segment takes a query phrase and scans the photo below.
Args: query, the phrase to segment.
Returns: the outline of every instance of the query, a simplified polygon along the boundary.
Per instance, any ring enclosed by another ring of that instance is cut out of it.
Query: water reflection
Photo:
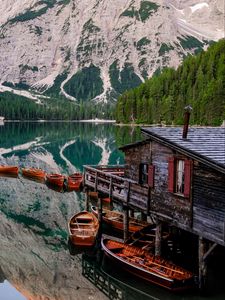
[[[1,285],[0,298],[4,299],[3,289],[9,295],[13,290],[8,283],[12,284],[24,297],[15,294],[13,299],[19,300],[24,298],[32,300],[57,299],[63,300],[82,299],[106,299],[105,295],[82,276],[81,252],[72,257],[68,250],[67,222],[74,213],[84,209],[84,198],[82,193],[56,191],[45,184],[25,178],[20,173],[18,178],[0,177],[0,271]],[[114,164],[123,162],[123,155],[117,149],[117,145],[114,136],[117,128],[111,125],[104,125],[61,123],[6,123],[0,130],[0,164],[17,165],[21,167],[28,167],[41,168],[46,171],[68,174],[77,170],[82,171],[83,164],[96,164],[100,163]]]
[[[101,293],[93,286],[84,280],[81,273],[81,259],[80,255],[70,257],[67,245],[67,221],[73,213],[81,209],[80,201],[75,193],[59,193],[50,189],[45,185],[34,182],[28,181],[23,178],[1,178],[1,190],[0,205],[1,209],[0,218],[0,238],[1,244],[0,261],[2,273],[9,282],[28,299],[80,299],[88,296],[95,297],[92,299],[102,299]]]
[[[118,149],[118,145],[124,142],[130,141],[134,138],[140,137],[138,129],[134,131],[138,133],[131,135],[129,131],[123,127],[114,126],[110,124],[74,123],[6,123],[4,127],[0,127],[0,158],[3,156],[6,162],[12,162],[12,157],[14,157],[14,161],[18,163],[22,166],[34,165],[37,161],[40,167],[48,168],[55,172],[60,170],[64,172],[73,172],[76,170],[82,170],[84,164],[97,164],[101,163],[106,164],[119,164],[123,163],[123,154]],[[122,135],[123,141],[121,139]]]
[[[0,298],[5,300],[3,292],[9,296],[12,291],[10,284],[20,292],[20,296],[15,294],[13,300],[27,299],[34,300],[41,300],[108,299],[104,291],[85,275],[91,275],[93,271],[84,272],[84,261],[89,254],[106,279],[114,280],[118,286],[117,296],[125,295],[122,299],[161,299],[171,299],[199,300],[204,298],[195,293],[187,295],[177,296],[150,284],[146,285],[140,280],[129,275],[103,259],[96,262],[94,253],[87,253],[82,257],[83,249],[78,249],[72,252],[68,245],[67,222],[73,214],[85,208],[84,197],[82,193],[58,191],[51,189],[45,184],[27,179],[20,174],[18,178],[0,177]],[[9,164],[27,167],[41,168],[46,171],[68,174],[77,170],[82,171],[84,164],[110,164],[123,163],[123,154],[117,150],[119,145],[132,142],[140,139],[139,130],[134,130],[130,128],[99,124],[99,125],[79,123],[7,123],[0,127],[0,164]],[[222,282],[224,265],[224,255],[220,262],[221,268],[211,275],[216,278],[210,283],[211,293],[208,299],[224,300],[225,291]],[[132,286],[142,291],[133,290]]]

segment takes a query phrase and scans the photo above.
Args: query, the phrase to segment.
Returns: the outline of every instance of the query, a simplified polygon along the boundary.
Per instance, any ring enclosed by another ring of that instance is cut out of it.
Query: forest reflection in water
[[[48,188],[45,184],[27,179],[20,174],[18,178],[0,177],[0,257],[0,292],[8,292],[8,298],[11,292],[10,285],[15,288],[27,299],[105,299],[105,296],[82,276],[81,254],[70,256],[67,243],[68,236],[67,231],[67,222],[74,213],[84,209],[84,198],[82,193],[69,193],[59,192]],[[123,164],[123,154],[119,151],[117,143],[121,143],[122,137],[129,142],[133,140],[129,129],[116,127],[109,124],[61,123],[7,123],[0,127],[0,164],[16,165],[20,167],[32,167],[41,168],[47,172],[69,174],[76,171],[83,171],[83,164]],[[20,299],[21,297],[14,295],[15,299]]]
[[[107,297],[88,276],[83,276],[85,264],[94,265],[95,270],[99,270],[104,280],[110,280],[118,289],[118,298],[131,300],[136,299],[185,299],[199,300],[204,298],[195,293],[177,296],[152,285],[146,284],[124,272],[105,260],[103,255],[92,255],[78,251],[75,255],[71,255],[68,246],[67,222],[74,213],[84,209],[85,205],[83,193],[56,191],[48,188],[46,184],[26,179],[19,174],[19,178],[0,177],[0,293],[4,290],[10,296],[13,286],[20,294],[15,294],[13,300],[25,299],[38,300],[106,299]],[[123,154],[118,150],[119,146],[142,139],[139,128],[119,127],[111,124],[71,123],[7,123],[0,127],[0,164],[16,165],[20,167],[37,167],[49,172],[58,172],[66,175],[76,171],[83,171],[83,165],[94,164],[123,164]],[[220,283],[217,291],[210,299],[224,299],[225,292]],[[7,300],[0,294],[0,299]],[[88,275],[92,274],[90,270]]]

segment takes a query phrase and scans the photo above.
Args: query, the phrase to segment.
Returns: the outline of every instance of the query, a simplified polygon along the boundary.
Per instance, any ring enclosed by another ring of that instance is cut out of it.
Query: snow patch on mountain
[[[0,12],[0,83],[26,84],[30,88],[29,93],[23,92],[26,97],[38,101],[32,92],[45,93],[51,87],[51,94],[55,92],[73,101],[88,101],[105,102],[116,99],[124,91],[138,85],[151,76],[158,70],[166,66],[171,67],[177,67],[187,54],[194,54],[200,49],[204,49],[211,40],[215,41],[224,37],[224,0],[154,0],[150,1],[138,0],[115,0],[110,2],[106,0],[59,1],[19,0],[1,0]],[[23,93],[13,88],[7,90],[16,94]],[[1,84],[0,93],[3,89]]]

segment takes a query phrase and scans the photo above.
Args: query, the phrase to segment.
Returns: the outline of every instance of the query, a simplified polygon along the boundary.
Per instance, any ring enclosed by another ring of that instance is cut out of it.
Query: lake
[[[85,205],[84,194],[73,192],[69,193],[56,191],[48,188],[45,184],[26,179],[20,174],[18,178],[0,177],[0,299],[7,300],[37,299],[42,300],[107,299],[106,295],[98,288],[93,274],[93,270],[104,282],[109,283],[115,299],[161,299],[194,299],[198,300],[206,298],[198,295],[197,291],[182,295],[175,295],[160,288],[140,281],[115,268],[98,253],[72,253],[68,245],[67,222],[74,213],[84,209]],[[123,153],[118,150],[119,146],[136,141],[141,139],[140,128],[123,127],[107,124],[56,122],[52,123],[6,122],[4,126],[0,126],[0,164],[16,165],[20,167],[30,167],[41,168],[47,172],[61,173],[67,175],[76,171],[83,171],[83,165],[94,165],[123,164],[124,160]],[[225,289],[221,283],[223,276],[223,269],[218,267],[217,278],[213,274],[211,282],[212,290],[206,299],[225,299]]]

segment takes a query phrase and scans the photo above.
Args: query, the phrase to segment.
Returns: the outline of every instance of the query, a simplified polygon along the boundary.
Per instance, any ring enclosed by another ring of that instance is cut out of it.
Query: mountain
[[[206,47],[211,42],[224,37],[224,9],[223,0],[207,0],[203,1],[191,0],[156,0],[152,1],[136,0],[116,0],[112,1],[100,0],[23,0],[2,0],[0,8],[0,92],[8,91],[23,95],[38,101],[39,95],[59,97],[63,97],[80,102],[93,99],[98,102],[106,102],[110,99],[114,100],[127,89],[135,87],[159,70],[166,66],[177,67],[188,54],[193,54]]]

